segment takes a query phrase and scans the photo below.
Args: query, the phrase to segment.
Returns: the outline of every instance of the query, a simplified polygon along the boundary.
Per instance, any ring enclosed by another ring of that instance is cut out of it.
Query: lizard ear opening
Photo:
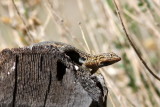
[[[82,57],[79,58],[79,63],[83,64],[85,62],[86,58]]]
[[[72,61],[79,65],[82,65],[84,63],[80,61],[81,56],[79,55],[80,54],[73,50],[65,52],[64,52],[66,55],[70,57]],[[83,62],[83,59],[82,60]]]

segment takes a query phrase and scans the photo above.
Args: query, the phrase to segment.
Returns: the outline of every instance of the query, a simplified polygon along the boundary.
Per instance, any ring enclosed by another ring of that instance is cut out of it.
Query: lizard
[[[91,74],[94,74],[99,68],[113,64],[121,60],[121,58],[119,56],[112,52],[99,54],[95,55],[87,53],[78,49],[71,45],[65,43],[53,41],[47,41],[43,42],[36,43],[30,46],[30,47],[35,46],[51,45],[58,48],[59,50],[63,52],[67,55],[75,62],[83,67],[89,69],[87,68],[91,69]]]

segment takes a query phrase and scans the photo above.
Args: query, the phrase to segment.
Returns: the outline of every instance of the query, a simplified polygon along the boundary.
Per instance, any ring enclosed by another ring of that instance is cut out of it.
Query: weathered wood
[[[31,48],[28,47],[26,48],[4,49],[0,54],[0,106],[5,107],[15,107],[19,106],[28,107],[32,106],[33,107],[40,107],[44,106],[49,107],[87,107],[92,106],[90,107],[104,106],[105,100],[103,99],[105,91],[104,88],[97,78],[98,77],[91,77],[90,73],[74,63],[72,61],[68,56],[61,52],[55,47],[51,46],[36,46]]]

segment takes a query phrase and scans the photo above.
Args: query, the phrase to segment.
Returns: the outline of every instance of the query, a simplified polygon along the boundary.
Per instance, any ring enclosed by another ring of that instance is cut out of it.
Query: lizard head
[[[100,67],[107,66],[117,62],[121,60],[121,58],[117,55],[115,53],[111,52],[112,53],[105,53],[98,55],[97,54],[98,66]]]
[[[86,66],[87,67],[92,69],[96,69],[106,66],[110,65],[117,62],[121,60],[121,58],[117,55],[115,53],[111,52],[112,53],[105,53],[97,55],[93,55],[85,59],[86,58],[80,58],[79,62],[80,62]]]

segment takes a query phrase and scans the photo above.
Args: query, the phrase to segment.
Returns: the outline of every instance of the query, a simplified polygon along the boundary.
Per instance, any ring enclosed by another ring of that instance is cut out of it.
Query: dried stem
[[[87,48],[87,50],[90,54],[91,52],[91,51],[87,42],[86,38],[84,34],[84,32],[81,26],[81,23],[79,23],[79,26],[82,36],[83,39]]]
[[[14,1],[15,0],[12,0],[13,5],[18,15],[22,21],[25,27],[25,29],[29,39],[33,42],[34,42],[34,40],[30,32],[29,33],[29,28],[28,30],[27,25],[20,13]]]
[[[160,77],[157,76],[149,67],[142,57],[138,51],[137,47],[135,45],[132,41],[128,33],[127,32],[127,31],[124,24],[121,16],[120,13],[118,6],[119,5],[117,5],[115,0],[113,0],[116,8],[117,13],[121,23],[126,36],[130,44],[133,48],[139,58],[143,64],[149,72],[150,73],[158,80],[160,81]]]

